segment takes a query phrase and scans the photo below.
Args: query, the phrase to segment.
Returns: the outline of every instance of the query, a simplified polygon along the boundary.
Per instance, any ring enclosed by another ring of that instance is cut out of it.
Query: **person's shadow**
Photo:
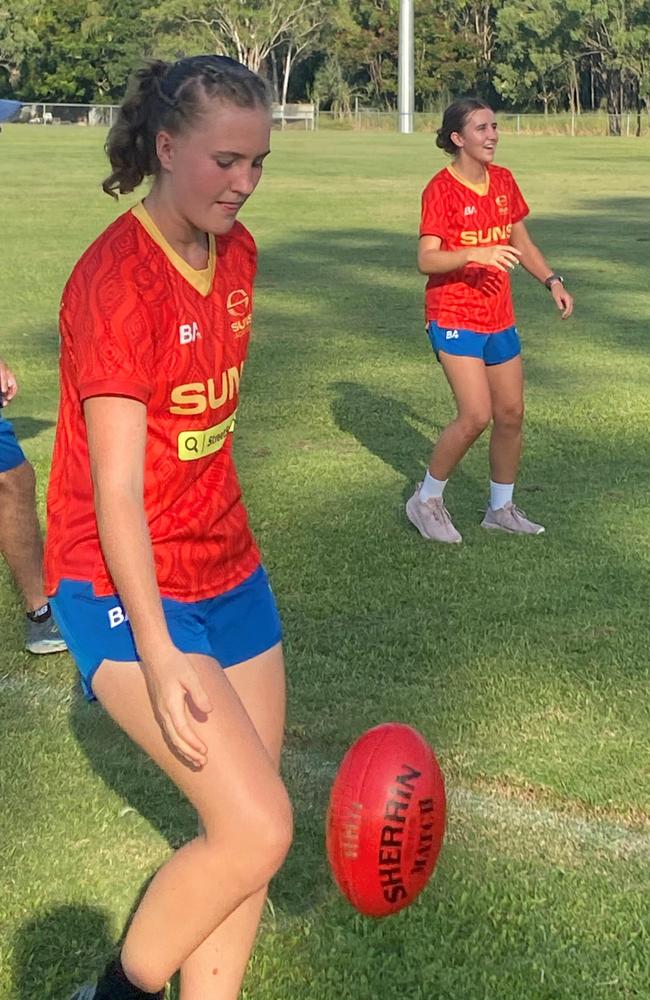
[[[94,907],[77,905],[61,905],[45,914],[39,915],[22,925],[14,941],[13,965],[14,969],[11,1000],[61,1000],[90,978],[89,973],[102,967],[113,945],[113,938],[109,918],[105,912]]]
[[[431,440],[414,426],[416,422],[421,423],[421,419],[408,404],[395,398],[374,392],[359,383],[341,381],[333,384],[335,394],[332,403],[332,412],[336,424],[341,431],[352,435],[366,448],[410,482],[417,467],[426,461],[431,450]]]
[[[54,426],[54,421],[26,416],[20,416],[12,417],[10,411],[6,411],[6,416],[10,420],[19,441],[23,441],[37,437],[41,432]]]
[[[405,480],[403,492],[404,500],[412,493],[415,480],[422,473],[428,462],[435,439],[443,428],[443,424],[432,421],[416,411],[404,401],[375,392],[360,383],[340,381],[332,384],[334,395],[331,407],[335,423],[340,430],[351,435],[366,449],[397,472]],[[454,473],[457,482],[472,482],[471,478],[463,470],[461,465]],[[427,434],[418,429],[418,425],[426,428]]]

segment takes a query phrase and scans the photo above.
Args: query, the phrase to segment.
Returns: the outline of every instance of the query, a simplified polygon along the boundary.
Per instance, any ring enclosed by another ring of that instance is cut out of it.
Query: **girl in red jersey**
[[[406,504],[407,517],[425,538],[459,544],[461,536],[454,526],[442,499],[448,478],[472,444],[492,421],[490,448],[490,500],[482,527],[518,534],[540,534],[545,528],[529,520],[513,502],[513,491],[521,453],[523,413],[523,376],[521,349],[512,306],[509,271],[519,264],[548,288],[564,320],[572,314],[573,302],[560,275],[553,272],[528,234],[523,220],[529,210],[511,173],[493,163],[498,137],[493,110],[479,99],[469,98],[453,102],[445,111],[436,144],[452,157],[452,163],[433,177],[423,193],[418,262],[420,272],[429,276],[426,292],[426,318],[428,335],[455,397],[457,416],[443,431],[436,444],[425,477]]]
[[[233,1000],[237,997],[257,928],[268,882],[282,863],[291,839],[291,809],[278,770],[284,718],[284,670],[278,613],[244,510],[231,453],[241,374],[249,338],[256,253],[253,239],[235,217],[258,183],[270,138],[270,103],[265,83],[243,66],[225,57],[201,56],[170,64],[155,62],[136,73],[106,145],[113,170],[103,190],[127,193],[151,176],[151,190],[137,207],[119,217],[86,251],[68,280],[61,306],[61,401],[48,502],[47,580],[55,617],[79,668],[87,697],[96,697],[121,728],[163,769],[197,809],[201,834],[174,854],[152,880],[125,934],[119,957],[110,962],[97,984],[77,990],[76,1000],[122,1000],[163,996],[166,982],[179,969],[182,1000]]]

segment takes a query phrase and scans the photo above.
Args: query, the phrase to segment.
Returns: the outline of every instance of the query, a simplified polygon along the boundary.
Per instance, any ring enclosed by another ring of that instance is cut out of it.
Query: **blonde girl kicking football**
[[[46,574],[54,614],[78,666],[87,697],[95,699],[186,795],[200,817],[200,835],[177,851],[153,878],[124,936],[122,947],[95,985],[79,988],[75,1000],[136,1000],[162,996],[169,978],[180,969],[181,1000],[236,1000],[255,936],[268,882],[282,863],[291,839],[291,808],[277,769],[283,736],[285,689],[280,624],[274,598],[247,520],[232,456],[232,441],[249,335],[256,256],[255,242],[236,216],[258,184],[270,143],[270,99],[262,79],[226,57],[202,56],[171,63],[155,62],[136,73],[106,145],[113,172],[103,185],[108,193],[133,191],[145,177],[153,178],[149,193],[98,237],[74,268],[63,295],[61,311],[61,399],[50,489]]]

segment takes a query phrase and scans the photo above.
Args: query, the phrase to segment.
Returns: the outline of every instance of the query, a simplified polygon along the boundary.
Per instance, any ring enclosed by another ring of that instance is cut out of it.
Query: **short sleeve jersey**
[[[250,233],[238,222],[226,236],[210,237],[209,264],[203,272],[192,269],[167,243],[142,204],[119,217],[87,250],[75,267],[63,293],[60,316],[60,405],[48,499],[48,523],[45,568],[47,594],[53,594],[62,578],[90,581],[98,597],[116,592],[101,549],[95,515],[83,403],[95,395],[124,396],[140,401],[146,408],[147,434],[144,476],[144,503],[161,595],[188,602],[219,594],[239,584],[259,566],[260,557],[249,526],[231,453],[242,371],[249,341],[256,248]],[[128,450],[128,440],[119,443]]]
[[[483,247],[509,243],[513,224],[523,219],[528,213],[528,207],[511,173],[503,167],[491,165],[487,169],[487,181],[482,187],[471,185],[458,177],[453,168],[447,167],[434,176],[423,192],[420,235],[440,236],[442,250],[452,251],[466,247]],[[425,297],[426,322],[434,320],[441,326],[454,326],[482,333],[493,333],[507,328],[515,323],[509,275],[494,268],[472,263],[456,271],[428,276]]]

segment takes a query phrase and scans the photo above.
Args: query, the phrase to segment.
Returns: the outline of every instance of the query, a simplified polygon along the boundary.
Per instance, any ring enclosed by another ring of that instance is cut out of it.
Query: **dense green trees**
[[[399,0],[160,0],[149,5],[144,0],[39,0],[0,0],[0,94],[26,100],[115,101],[120,97],[129,69],[148,56],[177,57],[181,54],[202,51],[226,52],[269,75],[279,101],[312,97],[324,107],[345,113],[357,102],[385,110],[395,108],[397,92],[397,33]],[[650,104],[650,0],[415,0],[415,80],[417,109],[437,108],[452,93],[476,91],[501,106],[527,110],[588,110],[604,107],[611,114],[614,131],[623,112],[640,112]]]

